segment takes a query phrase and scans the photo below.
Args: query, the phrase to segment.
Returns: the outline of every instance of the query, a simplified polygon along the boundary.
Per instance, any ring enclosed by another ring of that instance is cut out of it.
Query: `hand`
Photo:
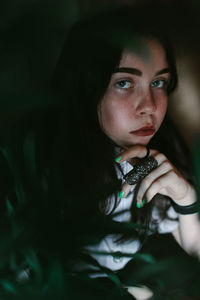
[[[137,195],[137,199],[138,207],[143,205],[143,201],[144,195],[147,202],[150,202],[157,193],[159,193],[170,197],[175,202],[179,205],[190,205],[196,201],[196,196],[194,188],[186,181],[182,175],[172,164],[166,157],[164,154],[160,153],[156,150],[150,149],[150,156],[152,156],[156,159],[158,163],[158,167],[151,172],[141,181],[139,189]],[[138,158],[144,158],[147,152],[146,146],[138,145],[137,146],[133,146],[128,149],[123,151],[120,155],[121,158],[119,162],[127,161],[133,165],[135,164]],[[127,195],[131,189],[132,186],[125,182],[122,187],[123,197]]]

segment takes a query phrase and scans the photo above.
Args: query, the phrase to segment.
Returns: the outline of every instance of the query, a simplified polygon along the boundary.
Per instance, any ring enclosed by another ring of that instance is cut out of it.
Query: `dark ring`
[[[139,182],[144,178],[153,170],[158,166],[158,162],[157,161],[154,157],[150,156],[140,159],[140,160],[133,168],[130,172],[129,172],[123,177],[125,180],[129,185],[133,185]]]
[[[145,158],[149,156],[150,152],[150,148],[147,146],[146,148],[147,152],[145,156],[143,157]]]

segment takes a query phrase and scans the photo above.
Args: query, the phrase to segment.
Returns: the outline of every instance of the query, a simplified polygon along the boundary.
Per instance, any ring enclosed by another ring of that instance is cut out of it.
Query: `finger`
[[[135,145],[137,146],[133,146],[128,149],[127,149],[120,153],[118,157],[114,160],[119,163],[120,163],[124,161],[128,161],[132,159],[133,158],[142,158],[146,156],[147,152],[147,148],[145,146],[141,145]],[[156,150],[152,150],[151,148],[150,152],[150,156],[151,155],[158,153]]]
[[[173,168],[167,172],[154,181],[147,191],[146,193],[146,197],[149,202],[153,197],[154,197],[156,193],[159,193],[169,197],[173,199],[175,202],[184,201],[183,199],[184,199],[188,191],[189,185],[188,183],[176,169],[177,168]]]
[[[176,172],[176,169],[173,169],[160,178],[158,184],[159,182],[161,188],[160,193],[162,193],[164,195],[168,196],[174,200],[176,202],[177,200],[177,202],[183,199],[185,196],[188,190],[189,185],[186,181],[180,174]]]
[[[168,195],[166,187],[168,183],[167,173],[163,175],[160,178],[153,182],[151,186],[147,189],[145,196],[147,200],[147,202],[150,202],[156,194],[160,193],[161,194],[166,195],[164,196],[169,196],[169,193]],[[170,170],[169,172],[171,172]]]
[[[152,154],[156,160],[157,160],[158,164],[159,165],[165,161],[167,161],[171,164],[169,160],[167,158],[163,153],[155,152],[157,153]]]
[[[122,188],[120,192],[120,198],[123,198],[127,196],[131,190],[133,186],[132,186],[125,182],[122,186]]]
[[[131,185],[126,182],[122,185],[122,189],[120,193],[120,198],[126,197],[131,190],[133,186],[134,185]],[[142,200],[143,194],[144,194],[146,190],[153,181],[155,178],[159,177],[159,174],[163,174],[164,170],[158,170],[157,175],[153,172],[149,173],[154,175],[153,176],[149,184],[148,183],[148,179],[147,181],[146,188],[141,188],[144,189],[143,193],[141,197],[141,202],[142,204]],[[166,163],[163,165],[166,165],[166,169],[168,167],[168,170],[170,166],[171,168],[171,165]],[[161,166],[160,167],[161,169]],[[145,184],[144,185],[145,187]],[[140,198],[140,195],[139,196]]]
[[[148,174],[142,181],[139,188],[137,196],[137,202],[141,204],[142,204],[142,199],[143,199],[146,192],[155,180],[156,180],[161,176],[169,172],[173,168],[171,164],[168,160],[163,161],[158,167]]]
[[[119,195],[120,197],[121,198],[126,197],[130,191],[132,187],[133,186],[129,184],[131,183],[126,182],[122,187],[122,189]],[[161,156],[158,156],[159,163],[163,160],[167,158],[163,155],[159,155]],[[154,153],[158,153],[157,151]]]
[[[172,170],[174,169],[170,170],[166,173],[161,176],[156,180],[151,185],[146,192],[146,196],[147,202],[151,201],[154,196],[158,193],[162,194],[171,198],[173,198],[176,196],[178,189],[179,191],[181,186],[183,185],[179,186],[177,181],[178,177],[174,170]]]

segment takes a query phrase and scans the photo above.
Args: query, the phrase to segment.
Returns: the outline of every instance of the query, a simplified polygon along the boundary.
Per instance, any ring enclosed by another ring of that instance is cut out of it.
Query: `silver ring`
[[[125,181],[130,185],[133,185],[139,182],[144,178],[153,170],[158,166],[158,162],[157,161],[154,157],[150,156],[145,157],[141,159],[140,160],[135,166],[134,166],[132,170],[125,175],[124,176]]]

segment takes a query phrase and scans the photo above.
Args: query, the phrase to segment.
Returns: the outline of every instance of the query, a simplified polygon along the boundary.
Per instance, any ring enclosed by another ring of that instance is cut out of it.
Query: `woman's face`
[[[143,52],[126,50],[122,53],[122,57],[119,66],[112,75],[110,82],[105,94],[98,107],[98,116],[101,127],[105,134],[118,145],[125,148],[138,144],[145,145],[147,144],[159,128],[162,122],[166,112],[168,101],[167,87],[170,77],[170,71],[165,52],[160,43],[154,40],[144,42],[145,48]]]

